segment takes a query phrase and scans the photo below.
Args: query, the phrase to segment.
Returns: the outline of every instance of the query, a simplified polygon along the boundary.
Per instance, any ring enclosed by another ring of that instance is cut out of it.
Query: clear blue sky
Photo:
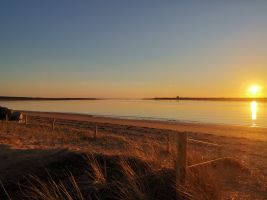
[[[125,97],[129,98],[163,96],[245,96],[246,88],[252,84],[260,84],[264,92],[266,84],[267,64],[267,0],[203,1],[197,0],[193,1],[119,0],[94,1],[78,0],[0,0],[0,95],[23,96],[68,97]]]

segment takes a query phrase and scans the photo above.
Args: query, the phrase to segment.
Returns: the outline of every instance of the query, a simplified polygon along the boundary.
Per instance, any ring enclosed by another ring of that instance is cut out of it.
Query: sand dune
[[[67,185],[70,177],[65,174],[67,169],[77,179],[82,195],[95,195],[104,199],[100,188],[105,190],[104,194],[111,195],[109,185],[115,180],[107,178],[115,176],[124,187],[119,190],[127,188],[129,183],[124,182],[123,178],[116,175],[118,168],[127,169],[127,173],[144,173],[150,176],[138,184],[146,184],[152,190],[147,193],[143,191],[142,195],[153,195],[148,198],[158,199],[154,196],[160,189],[165,199],[174,199],[172,183],[175,178],[173,169],[176,146],[175,137],[177,133],[186,131],[190,139],[216,143],[222,145],[222,149],[189,141],[188,148],[188,165],[194,164],[219,157],[231,157],[221,162],[188,171],[186,192],[194,195],[198,195],[198,199],[267,199],[267,150],[266,129],[259,128],[189,123],[166,122],[158,121],[121,119],[74,114],[25,112],[28,116],[28,125],[11,122],[7,123],[2,122],[0,128],[0,178],[6,189],[14,199],[21,199],[27,192],[38,197],[40,191],[32,190],[32,186],[21,189],[16,183],[24,184],[29,182],[29,175],[34,175],[45,185],[51,183],[47,179],[47,170],[55,180],[60,180]],[[93,190],[87,188],[84,182],[92,179],[85,179],[91,165],[97,162],[91,159],[88,163],[83,160],[88,155],[93,156],[101,166],[109,167],[108,177],[103,178],[108,182],[103,185],[91,185]],[[138,193],[132,192],[128,188],[125,192],[135,200]],[[167,144],[166,135],[170,135],[170,153],[166,151]],[[150,175],[155,170],[161,169],[165,174]],[[94,132],[96,123],[98,127],[98,136],[94,138]],[[51,126],[54,117],[56,120],[54,131]],[[136,167],[134,172],[129,168],[128,163]],[[8,198],[2,190],[0,194],[3,199]],[[163,180],[165,187],[156,187],[155,183],[160,186]],[[20,190],[25,191],[20,194]]]

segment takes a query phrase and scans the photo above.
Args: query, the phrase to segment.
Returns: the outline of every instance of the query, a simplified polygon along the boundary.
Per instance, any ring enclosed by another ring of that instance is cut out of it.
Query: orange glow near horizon
[[[72,82],[68,83],[55,81],[45,82],[39,81],[38,84],[30,84],[20,83],[19,90],[17,84],[12,84],[8,85],[1,90],[1,96],[18,96],[41,97],[51,97],[80,98],[84,97],[101,98],[142,98],[165,97],[174,97],[178,96],[183,97],[209,97],[242,98],[258,98],[267,96],[267,91],[265,86],[267,82],[259,78],[256,80],[250,80],[246,77],[247,80],[231,80],[227,83],[203,85],[184,82],[164,85],[160,82],[146,83],[127,83],[122,84],[121,82],[91,82],[85,82],[81,83],[77,82]]]

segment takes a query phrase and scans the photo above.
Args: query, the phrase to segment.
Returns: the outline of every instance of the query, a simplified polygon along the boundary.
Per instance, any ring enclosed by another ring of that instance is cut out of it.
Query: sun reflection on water
[[[257,112],[257,102],[256,101],[252,101],[251,104],[251,115],[252,123],[252,127],[255,127],[256,126]]]

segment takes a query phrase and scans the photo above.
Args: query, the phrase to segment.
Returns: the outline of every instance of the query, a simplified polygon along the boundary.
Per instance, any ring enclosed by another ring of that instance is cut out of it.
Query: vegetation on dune
[[[2,184],[1,199],[58,200],[64,199],[73,200],[96,199],[127,199],[131,200],[138,199],[176,199],[177,192],[185,199],[201,199],[206,200],[225,199],[229,191],[226,184],[230,181],[236,183],[235,177],[249,177],[251,172],[249,168],[236,160],[230,159],[217,163],[188,170],[186,182],[184,186],[176,186],[175,182],[174,161],[176,154],[174,141],[171,137],[169,153],[166,148],[166,135],[159,130],[124,126],[104,124],[100,124],[97,137],[94,136],[95,124],[91,123],[78,123],[69,121],[63,125],[59,120],[54,130],[52,130],[50,121],[40,121],[36,120],[27,125],[10,122],[2,122],[0,128],[0,139],[1,143],[12,145],[16,150],[9,150],[17,153],[31,150],[34,155],[31,163],[28,157],[25,162],[21,160],[22,165],[15,165],[16,169],[0,173]],[[197,163],[205,159],[216,156],[216,151],[205,154],[206,148],[199,149],[190,144],[188,151],[188,163]],[[41,160],[41,165],[34,161],[38,155]],[[56,153],[46,153],[47,149]],[[228,173],[228,171],[235,172],[235,174]]]

